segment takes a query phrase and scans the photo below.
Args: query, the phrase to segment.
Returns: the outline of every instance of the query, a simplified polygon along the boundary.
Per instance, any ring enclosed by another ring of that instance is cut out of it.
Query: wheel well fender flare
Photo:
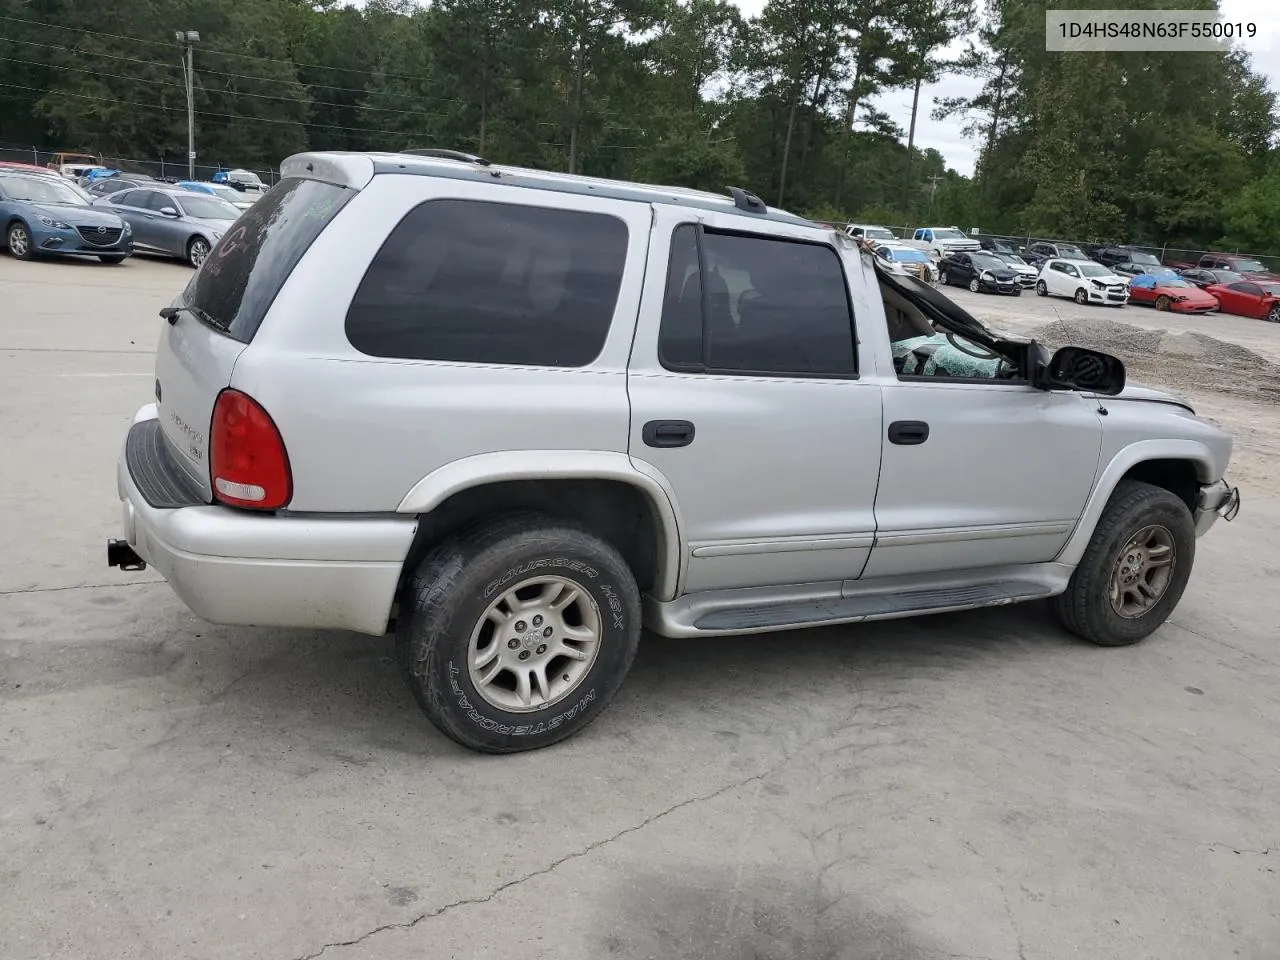
[[[420,515],[428,513],[452,496],[470,488],[509,481],[532,480],[598,480],[622,482],[638,489],[647,499],[661,528],[662,538],[654,594],[658,600],[674,600],[681,580],[684,552],[680,532],[683,526],[675,491],[660,470],[645,461],[632,458],[623,452],[564,450],[513,450],[480,454],[454,461],[435,470],[420,480],[410,489],[396,509],[396,513]]]
[[[1197,480],[1201,483],[1212,483],[1217,470],[1214,457],[1209,447],[1199,441],[1186,439],[1140,440],[1119,450],[1100,472],[1076,525],[1056,561],[1074,566],[1080,561],[1104,510],[1118,484],[1137,467],[1153,461],[1179,461],[1188,463],[1194,468]]]

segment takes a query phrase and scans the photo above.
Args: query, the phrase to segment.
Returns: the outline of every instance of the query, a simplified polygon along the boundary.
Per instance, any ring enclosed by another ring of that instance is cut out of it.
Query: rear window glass
[[[395,227],[372,261],[352,301],[345,324],[349,342],[364,354],[388,358],[569,367],[591,364],[603,348],[614,313],[629,244],[625,222],[605,214],[482,201],[440,199],[419,204]]]
[[[184,301],[201,320],[240,341],[249,343],[281,287],[306,250],[355,192],[336,185],[298,178],[287,178],[244,213],[219,242],[186,287]]]

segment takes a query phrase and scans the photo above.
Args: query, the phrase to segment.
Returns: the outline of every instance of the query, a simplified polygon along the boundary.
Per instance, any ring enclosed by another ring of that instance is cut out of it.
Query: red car
[[[1209,285],[1204,291],[1214,296],[1218,301],[1222,312],[1255,319],[1265,319],[1275,323],[1280,323],[1280,283],[1250,280],[1243,280],[1232,283]]]
[[[1129,281],[1130,302],[1154,305],[1157,310],[1185,313],[1204,313],[1219,309],[1219,302],[1211,292],[1201,289],[1193,283],[1170,272],[1139,274]]]

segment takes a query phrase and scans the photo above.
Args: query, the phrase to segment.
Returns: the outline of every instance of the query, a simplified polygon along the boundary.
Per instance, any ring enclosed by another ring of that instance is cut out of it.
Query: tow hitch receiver
[[[107,545],[107,561],[109,566],[118,567],[124,571],[138,571],[145,570],[147,566],[146,562],[137,554],[127,540],[109,539]]]

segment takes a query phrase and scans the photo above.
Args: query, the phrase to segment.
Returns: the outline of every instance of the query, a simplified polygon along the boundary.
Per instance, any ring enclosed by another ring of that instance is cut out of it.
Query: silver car
[[[280,182],[242,217],[161,316],[153,401],[136,412],[117,467],[123,535],[107,544],[107,564],[133,570],[152,564],[197,615],[218,623],[395,633],[400,665],[421,708],[443,733],[474,749],[500,754],[546,746],[572,735],[597,718],[625,679],[645,627],[668,638],[716,637],[943,612],[1047,598],[1065,630],[1103,647],[1136,643],[1167,621],[1189,581],[1198,537],[1239,509],[1239,492],[1225,479],[1233,440],[1172,396],[1126,383],[1122,363],[1100,352],[1002,337],[927,284],[885,269],[844,233],[773,209],[739,187],[724,196],[501,166],[470,156],[310,153],[286,160]]]
[[[108,207],[133,227],[135,249],[140,252],[165,254],[183,259],[196,268],[202,264],[212,248],[240,215],[241,211],[220,198],[206,194],[158,187],[137,187],[94,200],[96,206]]]

